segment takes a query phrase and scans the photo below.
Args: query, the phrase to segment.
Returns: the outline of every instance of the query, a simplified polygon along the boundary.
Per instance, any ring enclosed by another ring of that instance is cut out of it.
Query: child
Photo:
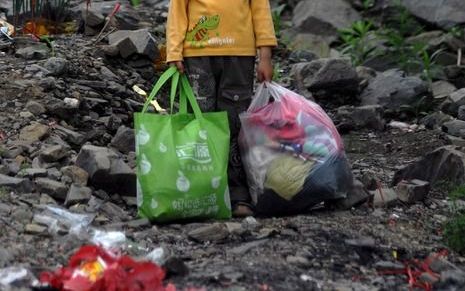
[[[240,128],[239,114],[248,108],[253,92],[255,57],[258,51],[257,79],[261,81],[272,81],[273,69],[271,61],[271,48],[277,45],[271,14],[269,0],[171,0],[167,24],[167,62],[177,67],[180,72],[187,72],[200,107],[204,111],[228,111],[231,136],[230,159],[228,167],[229,184],[234,216],[245,216],[253,214],[250,207],[250,197],[247,186],[245,173],[241,161],[238,144],[238,135]]]

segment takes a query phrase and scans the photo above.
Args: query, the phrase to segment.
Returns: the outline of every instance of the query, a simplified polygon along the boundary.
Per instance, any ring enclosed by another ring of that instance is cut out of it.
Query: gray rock
[[[49,53],[49,48],[44,44],[38,44],[36,45],[30,46],[18,49],[16,52],[15,56],[23,58],[27,60],[40,60],[45,59],[48,57]]]
[[[40,225],[36,224],[27,224],[24,229],[25,233],[36,235],[41,234],[43,234],[47,232],[47,227],[45,226]]]
[[[24,147],[23,147],[20,145],[7,145],[7,147],[6,148],[2,148],[2,153],[1,151],[0,156],[9,159],[13,159],[20,155],[24,152]]]
[[[457,150],[455,146],[443,146],[425,155],[425,157],[402,168],[395,173],[392,184],[397,185],[402,180],[406,180],[417,179],[429,182],[432,185],[439,181],[448,181],[454,184],[462,184],[465,180],[465,154],[461,151]]]
[[[334,92],[337,93],[343,93],[346,95],[353,95],[358,91],[359,81],[358,75],[355,69],[351,66],[347,60],[341,59],[321,59],[306,63],[301,63],[293,66],[291,75],[297,80],[301,82],[302,86],[306,88],[312,93],[324,90],[328,96]]]
[[[18,221],[19,223],[26,224],[32,221],[33,215],[32,211],[28,208],[18,207],[20,208],[17,208],[11,213],[11,217],[14,221]]]
[[[228,230],[224,224],[216,223],[210,225],[202,226],[193,230],[188,233],[188,236],[192,239],[198,242],[216,241],[220,241],[224,239],[229,236],[229,232]]]
[[[457,120],[453,120],[443,123],[442,128],[442,130],[450,135],[462,138],[465,138],[465,121],[455,119]]]
[[[453,84],[443,80],[441,80],[432,83],[432,93],[434,98],[436,99],[440,99],[444,98],[448,96],[452,93],[458,90],[457,89]]]
[[[115,221],[129,221],[130,217],[127,213],[127,212],[117,205],[109,201],[100,206],[100,210],[104,213],[105,213],[108,218]]]
[[[90,200],[92,192],[90,188],[73,184],[72,184],[68,192],[66,197],[65,204],[66,206],[70,206],[74,204],[81,203],[86,203]]]
[[[309,62],[316,60],[318,57],[314,52],[307,50],[293,50],[290,55],[289,58],[290,61],[294,63]]]
[[[442,283],[452,284],[458,286],[462,288],[465,288],[465,272],[461,270],[449,270],[441,272],[441,276],[440,281]],[[464,290],[462,289],[454,289],[457,290]]]
[[[32,186],[31,182],[27,179],[19,178],[12,177],[1,174],[0,175],[0,188],[5,188],[10,189],[16,191],[20,193],[26,193],[31,191],[32,190]]]
[[[440,111],[439,111],[426,116],[420,120],[420,124],[424,124],[426,128],[430,129],[434,129],[441,128],[444,123],[453,120],[453,117]]]
[[[46,108],[41,104],[39,102],[33,101],[28,101],[25,107],[28,111],[37,116],[45,113],[46,112]]]
[[[307,258],[299,256],[287,256],[286,258],[286,262],[292,265],[301,266],[299,267],[304,267],[310,265],[310,262]]]
[[[117,3],[121,4],[119,11],[116,14],[114,18],[116,27],[117,27],[123,30],[134,30],[139,28],[140,17],[137,10],[133,8],[129,2],[113,1],[104,1],[100,2],[92,2],[91,8],[95,11],[107,17],[112,11]],[[87,8],[85,3],[79,6],[76,6],[75,11],[79,13]]]
[[[450,93],[449,98],[442,103],[441,106],[442,111],[443,111],[454,116],[457,116],[458,112],[458,108],[463,105],[465,105],[465,87],[454,92]]]
[[[337,31],[340,29],[349,27],[354,22],[361,18],[357,11],[352,8],[348,3],[342,0],[336,0],[318,1],[306,0],[301,2],[295,7],[292,20],[293,26],[301,32],[311,33],[318,35],[337,35]]]
[[[35,181],[38,192],[45,193],[56,199],[60,201],[65,201],[66,197],[67,197],[68,187],[64,184],[60,182],[47,178],[37,178]]]
[[[336,40],[336,36],[328,35],[317,35],[315,34],[298,32],[295,28],[292,29],[284,30],[282,34],[283,38],[291,40],[289,46],[296,50],[302,50],[309,51],[316,55],[319,58],[327,58],[331,56],[331,52],[330,43]],[[307,61],[314,61],[312,59]]]
[[[117,153],[107,148],[90,145],[83,146],[76,159],[76,165],[88,172],[90,180],[90,185],[94,186],[98,189],[102,189],[110,193],[118,193],[124,195],[135,195],[136,191],[136,177],[134,172],[123,160]]]
[[[402,181],[398,183],[396,187],[396,191],[398,195],[399,200],[403,201],[403,202],[411,204],[415,203],[419,201],[423,201],[427,196],[429,192],[431,187],[429,182],[423,181],[416,179],[408,181]]]
[[[47,175],[47,170],[43,168],[28,168],[21,170],[19,174],[24,177],[33,178],[42,177],[46,177]]]
[[[56,131],[63,139],[72,144],[77,145],[82,145],[85,141],[85,137],[84,135],[80,133],[64,127],[62,126],[56,126]]]
[[[105,16],[101,13],[90,7],[89,8],[83,9],[81,14],[86,26],[95,27],[99,26],[104,24],[105,20]]]
[[[40,151],[39,157],[45,162],[48,163],[52,163],[60,160],[67,156],[69,153],[69,149],[68,149],[62,145],[52,145],[54,146],[49,146]]]
[[[142,29],[133,31],[127,30],[120,30],[113,33],[108,36],[110,46],[116,46],[119,50],[120,55],[124,58],[126,58],[134,54],[137,54],[145,56],[152,60],[154,60],[159,56],[159,52],[157,48],[156,41],[147,29]]]
[[[13,253],[9,250],[3,247],[0,247],[0,268],[3,268],[7,266],[12,265],[14,257]]]
[[[344,241],[346,245],[362,248],[374,248],[376,247],[376,243],[374,238],[372,237],[360,237],[362,238],[352,239],[347,239]]]
[[[420,79],[421,78],[404,76],[403,72],[395,70],[389,70],[376,76],[362,92],[360,97],[362,101],[362,105],[380,105],[387,109],[397,111],[402,105],[413,105],[422,98],[429,95],[427,83]]]
[[[453,145],[459,147],[464,147],[465,149],[465,139],[464,139],[457,137],[449,135],[446,136],[446,142],[447,140],[448,144]]]
[[[461,24],[465,24],[465,7],[462,0],[445,0],[441,1],[431,0],[402,0],[402,4],[408,9],[408,11],[417,17],[429,23],[446,29]]]
[[[60,76],[67,73],[68,67],[68,61],[65,59],[57,57],[52,57],[48,59],[44,65],[45,68],[50,72],[49,74],[53,76]]]
[[[458,109],[457,118],[460,120],[465,121],[465,105],[461,105]]]
[[[340,118],[346,122],[350,122],[355,128],[360,129],[366,128],[370,129],[379,130],[383,130],[385,126],[385,121],[383,118],[384,109],[379,105],[367,105],[358,107],[348,106],[343,106],[338,108],[337,113]]]
[[[73,165],[70,166],[62,167],[61,171],[63,175],[68,177],[71,178],[72,182],[77,185],[80,186],[86,186],[88,181],[89,175],[85,170],[77,166]]]
[[[33,143],[43,139],[44,138],[49,135],[49,127],[40,123],[35,122],[30,125],[27,126],[20,130],[19,139],[26,142]]]
[[[377,261],[379,262],[375,263],[375,268],[378,269],[397,270],[401,270],[405,269],[405,265],[402,265],[404,264],[398,262],[384,261]]]
[[[452,34],[444,32],[440,30],[430,31],[424,32],[406,39],[406,43],[411,44],[416,44],[420,43],[425,45],[425,49],[429,51],[434,52],[441,49],[445,47],[453,51],[457,51],[460,48],[464,47],[465,43],[461,40],[453,36]]]
[[[111,142],[112,146],[117,149],[121,152],[126,154],[130,152],[131,151],[135,151],[135,140],[134,129],[130,128],[127,127],[123,125],[118,128],[117,132],[113,138]]]

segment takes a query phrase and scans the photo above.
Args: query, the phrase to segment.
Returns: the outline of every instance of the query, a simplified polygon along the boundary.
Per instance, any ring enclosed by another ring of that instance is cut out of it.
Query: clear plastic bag
[[[259,213],[263,214],[274,215],[298,213],[326,200],[345,198],[348,190],[352,183],[352,175],[345,154],[342,140],[332,121],[319,105],[273,82],[260,84],[248,110],[240,115],[242,127],[240,137],[242,158],[246,172],[252,199]]]

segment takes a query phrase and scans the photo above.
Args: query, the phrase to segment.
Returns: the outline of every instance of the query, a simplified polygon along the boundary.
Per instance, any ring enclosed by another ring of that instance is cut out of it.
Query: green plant
[[[371,8],[375,5],[375,0],[362,0],[361,3],[362,5],[362,9],[366,11],[367,10]]]
[[[450,28],[448,32],[451,35],[455,37],[463,40],[465,37],[465,28],[459,26],[455,26],[451,28]]]
[[[359,65],[369,58],[377,54],[376,37],[373,24],[369,21],[362,20],[354,22],[349,28],[339,30],[339,35],[343,42],[341,53],[350,57],[353,65]]]
[[[449,194],[451,201],[451,208],[452,216],[450,220],[446,224],[444,230],[444,238],[446,242],[451,248],[460,253],[465,253],[465,213],[463,207],[459,207],[458,202],[465,203],[465,185],[461,185]]]
[[[278,82],[280,82],[282,79],[282,71],[280,63],[279,64],[278,62],[274,64],[273,69],[273,81]]]
[[[436,58],[445,50],[443,49],[439,49],[434,52],[435,53],[430,54],[427,50],[425,46],[423,46],[419,51],[419,58],[421,62],[422,71],[421,75],[429,84],[431,88],[431,86],[433,81],[433,77],[438,74],[438,70],[439,71],[441,67],[436,63]]]
[[[282,27],[282,14],[285,8],[286,8],[286,4],[282,4],[278,6],[273,8],[272,11],[272,16],[274,27],[275,32],[278,38],[279,36],[280,38]]]

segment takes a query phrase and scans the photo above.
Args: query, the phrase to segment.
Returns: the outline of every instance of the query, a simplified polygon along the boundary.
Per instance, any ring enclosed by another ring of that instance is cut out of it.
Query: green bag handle
[[[176,67],[172,66],[174,67],[171,67],[163,73],[157,81],[147,99],[142,110],[142,113],[146,113],[149,106],[151,102],[159,91],[167,81],[175,75],[178,75],[178,76],[173,78],[175,82],[172,82],[172,86],[171,91],[170,98],[174,100],[174,96],[176,92],[175,90],[173,93],[173,88],[176,89],[178,85],[177,83],[179,79],[179,74]]]
[[[198,119],[203,119],[203,115],[194,95],[192,88],[190,85],[186,75],[182,74],[180,77],[181,81],[181,89],[180,100],[180,104],[182,104],[182,102],[187,103],[185,100],[187,99],[191,106],[195,116],[197,120]],[[187,107],[185,112],[181,111],[184,108],[181,108],[179,113],[187,113]]]

